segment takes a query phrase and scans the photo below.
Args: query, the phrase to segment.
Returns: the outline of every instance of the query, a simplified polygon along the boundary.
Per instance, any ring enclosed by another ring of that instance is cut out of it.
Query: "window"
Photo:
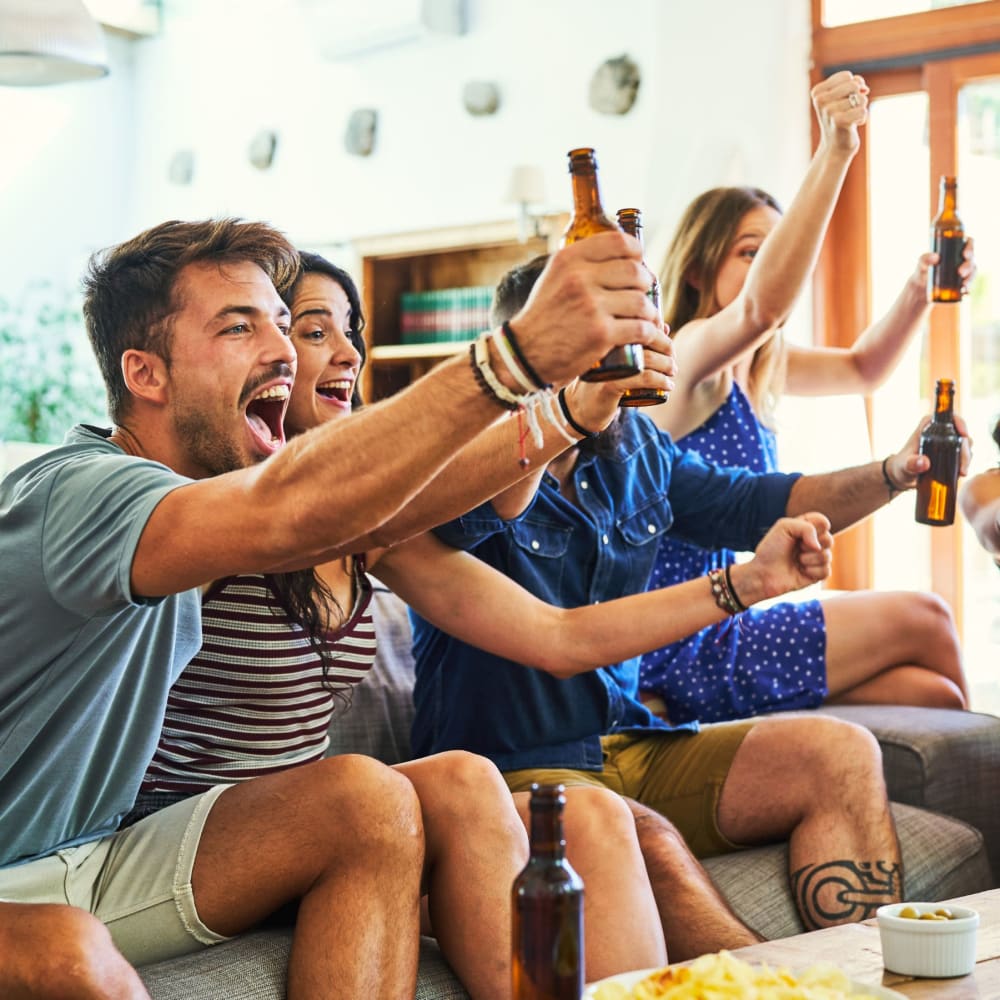
[[[828,343],[849,344],[871,319],[883,315],[928,242],[929,222],[937,210],[939,176],[953,173],[959,178],[959,212],[976,245],[978,273],[969,294],[959,306],[934,306],[921,343],[912,344],[899,368],[867,405],[874,455],[883,456],[898,447],[912,428],[916,414],[930,409],[934,378],[954,376],[958,386],[958,406],[976,442],[975,471],[996,463],[998,456],[988,433],[1000,410],[1000,249],[992,238],[995,192],[1000,184],[1000,4],[996,0],[956,5],[908,4],[925,12],[832,28],[826,19],[834,8],[846,9],[846,0],[813,0],[815,80],[843,67],[863,74],[871,87],[871,116],[835,214],[817,278],[816,299],[817,323]],[[1000,644],[1000,592],[995,569],[964,522],[939,530],[914,525],[912,499],[903,497],[851,533],[846,546],[838,541],[839,587],[935,590],[951,604],[962,634],[975,709],[1000,712],[1000,682],[988,668],[996,662]],[[890,5],[866,0],[865,9],[883,11]]]

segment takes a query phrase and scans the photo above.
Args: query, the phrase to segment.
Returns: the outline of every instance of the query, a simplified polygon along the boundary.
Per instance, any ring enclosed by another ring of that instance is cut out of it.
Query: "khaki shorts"
[[[132,964],[144,964],[180,955],[227,939],[207,928],[198,917],[191,882],[194,861],[206,817],[219,794],[229,786],[217,786],[209,791],[174,804],[125,829],[102,839],[59,851],[50,856],[0,871],[0,898],[8,901],[35,903],[66,903],[89,910],[107,926],[118,948]]]
[[[613,734],[602,737],[603,767],[601,771],[562,769],[529,769],[506,772],[504,777],[512,792],[529,790],[532,782],[605,787],[644,804],[665,816],[676,826],[695,856],[705,858],[740,848],[722,835],[718,825],[718,805],[723,785],[739,746],[755,723],[748,721],[704,725],[697,734],[686,731]]]

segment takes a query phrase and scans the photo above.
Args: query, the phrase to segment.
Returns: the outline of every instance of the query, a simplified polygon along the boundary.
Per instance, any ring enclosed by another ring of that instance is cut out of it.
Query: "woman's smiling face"
[[[328,420],[351,413],[351,401],[361,365],[361,356],[352,340],[352,311],[347,294],[338,282],[328,275],[318,272],[309,272],[302,276],[296,287],[291,307],[292,320],[290,334],[298,359],[297,369],[285,422],[288,435],[298,434]]]

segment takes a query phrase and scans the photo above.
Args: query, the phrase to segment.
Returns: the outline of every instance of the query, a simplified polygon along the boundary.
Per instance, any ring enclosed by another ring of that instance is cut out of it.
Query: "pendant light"
[[[83,0],[0,0],[0,86],[37,86],[101,78],[109,72],[106,49],[102,29],[84,5]]]

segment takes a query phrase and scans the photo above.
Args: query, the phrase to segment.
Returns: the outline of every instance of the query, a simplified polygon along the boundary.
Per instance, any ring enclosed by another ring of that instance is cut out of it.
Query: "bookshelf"
[[[533,232],[525,242],[520,242],[517,219],[355,239],[351,244],[358,263],[363,307],[367,321],[365,333],[368,361],[363,371],[361,388],[364,400],[373,401],[392,395],[444,359],[467,349],[467,342],[401,343],[401,321],[400,298],[403,293],[479,285],[493,285],[509,268],[542,253],[553,251],[569,219],[565,213],[537,215]]]

